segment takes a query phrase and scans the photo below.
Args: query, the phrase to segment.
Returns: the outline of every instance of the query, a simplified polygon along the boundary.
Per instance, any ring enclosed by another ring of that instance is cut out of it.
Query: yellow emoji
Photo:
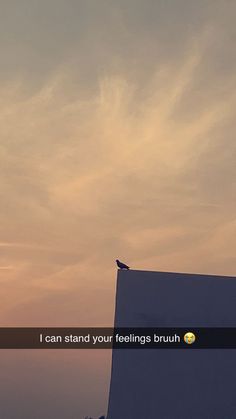
[[[184,341],[188,344],[193,344],[195,342],[196,338],[195,334],[192,332],[187,332],[184,336]]]

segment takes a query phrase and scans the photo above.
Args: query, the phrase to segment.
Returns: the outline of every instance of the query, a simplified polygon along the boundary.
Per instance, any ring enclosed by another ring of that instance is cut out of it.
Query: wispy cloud
[[[58,287],[68,287],[67,268],[78,277],[78,282],[90,279],[89,264],[101,266],[98,259],[102,258],[101,285],[110,280],[104,273],[104,264],[109,272],[116,256],[120,254],[139,265],[139,257],[148,269],[150,255],[154,256],[149,268],[155,269],[155,254],[158,260],[158,267],[168,269],[167,262],[175,269],[197,271],[203,268],[207,271],[217,272],[216,260],[209,258],[210,249],[205,245],[224,224],[234,220],[234,201],[231,191],[235,171],[232,157],[235,151],[233,139],[227,138],[227,149],[230,153],[223,152],[219,161],[217,150],[225,144],[224,134],[230,127],[235,107],[235,95],[228,82],[222,95],[217,101],[208,101],[208,108],[200,108],[196,115],[198,97],[193,87],[204,62],[207,46],[211,41],[214,31],[203,32],[186,51],[182,61],[174,65],[162,62],[144,86],[140,86],[135,79],[131,82],[124,74],[110,74],[99,79],[97,87],[86,99],[78,97],[72,100],[65,95],[70,82],[69,73],[57,71],[41,89],[30,96],[25,97],[18,85],[16,90],[9,89],[9,95],[3,86],[5,101],[2,105],[2,144],[1,148],[4,204],[2,210],[3,225],[0,245],[5,262],[15,267],[16,262],[25,264],[22,274],[31,285],[55,289],[59,277]],[[235,266],[233,260],[228,264],[227,251],[222,245],[219,256],[226,260],[225,273],[231,273]],[[188,111],[188,118],[184,119],[179,110],[191,96],[194,112]],[[222,190],[212,183],[222,165],[225,173],[221,180]],[[191,263],[185,261],[186,249],[192,249]],[[205,253],[201,258],[201,267],[196,256],[204,247]],[[180,259],[172,263],[171,258],[176,249]]]

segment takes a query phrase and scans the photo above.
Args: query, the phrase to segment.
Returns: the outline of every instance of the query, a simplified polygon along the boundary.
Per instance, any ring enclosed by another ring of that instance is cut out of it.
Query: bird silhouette
[[[131,268],[117,259],[116,260],[116,261],[118,268],[122,269],[126,269],[128,270]]]

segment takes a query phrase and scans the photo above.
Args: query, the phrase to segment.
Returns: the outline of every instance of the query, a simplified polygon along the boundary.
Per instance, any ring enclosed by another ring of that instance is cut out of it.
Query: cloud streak
[[[2,213],[4,224],[2,231],[2,254],[8,263],[14,266],[17,260],[25,265],[24,277],[33,282],[35,277],[44,284],[52,278],[63,277],[64,269],[73,269],[76,276],[80,277],[80,267],[86,278],[83,263],[87,266],[89,276],[89,265],[99,266],[102,258],[109,276],[114,258],[120,254],[139,265],[139,257],[148,269],[149,252],[157,256],[158,266],[151,262],[150,268],[167,268],[166,259],[171,265],[171,254],[175,246],[180,259],[173,268],[182,270],[218,272],[215,261],[211,262],[206,252],[201,266],[195,258],[207,241],[232,220],[232,227],[234,222],[234,201],[232,191],[235,184],[233,157],[235,153],[234,141],[228,136],[226,147],[224,133],[232,129],[233,111],[235,107],[235,95],[231,88],[233,80],[226,82],[224,93],[217,101],[208,99],[208,108],[199,108],[196,115],[198,97],[193,87],[199,72],[204,62],[207,46],[211,42],[214,31],[205,30],[186,51],[184,59],[176,64],[161,63],[145,83],[145,93],[136,80],[131,81],[123,74],[111,74],[98,80],[97,89],[88,96],[71,100],[66,93],[71,81],[70,74],[60,70],[48,80],[46,84],[34,94],[25,97],[20,85],[8,89],[2,87],[5,97],[2,107],[2,132],[3,142],[1,148],[4,203]],[[183,118],[180,111],[192,94],[193,113],[188,109],[187,118]],[[221,168],[225,173],[219,180],[224,186],[220,191],[214,180]],[[192,247],[191,264],[183,261],[188,246]],[[232,260],[232,266],[225,263],[225,273],[233,273],[235,266]],[[100,280],[109,286],[103,272]],[[228,257],[221,248],[221,258]],[[221,150],[220,159],[217,150]]]

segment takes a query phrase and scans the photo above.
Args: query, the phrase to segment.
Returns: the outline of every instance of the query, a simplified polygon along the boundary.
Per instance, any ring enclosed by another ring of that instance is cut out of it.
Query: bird
[[[126,269],[128,270],[131,268],[117,259],[116,260],[116,261],[118,268],[122,269]]]

